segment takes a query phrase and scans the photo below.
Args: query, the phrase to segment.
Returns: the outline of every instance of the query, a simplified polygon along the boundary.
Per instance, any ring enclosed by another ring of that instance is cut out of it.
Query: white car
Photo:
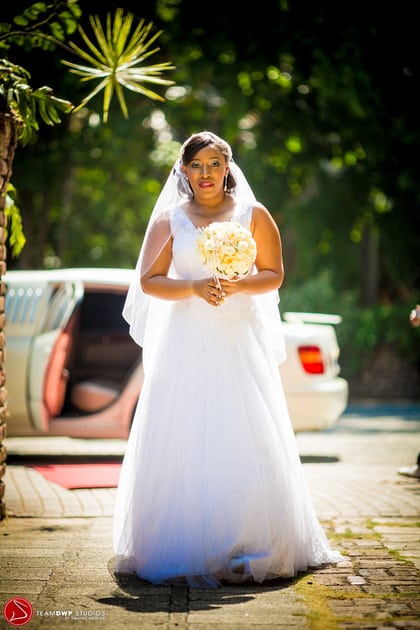
[[[298,432],[320,430],[333,426],[346,408],[348,401],[348,382],[339,375],[339,348],[334,327],[342,321],[339,315],[285,312],[283,316],[283,326],[287,356],[287,360],[279,367],[294,431]]]
[[[128,327],[121,314],[126,294],[134,272],[126,269],[74,268],[70,269],[7,272],[3,279],[6,284],[6,386],[8,394],[8,436],[50,435],[83,438],[127,438],[143,381],[142,352],[128,334]],[[321,430],[335,424],[347,405],[348,395],[347,381],[339,376],[339,350],[333,323],[338,321],[334,316],[286,314],[284,324],[287,358],[280,368],[290,413],[295,432]],[[311,318],[325,323],[308,323]]]

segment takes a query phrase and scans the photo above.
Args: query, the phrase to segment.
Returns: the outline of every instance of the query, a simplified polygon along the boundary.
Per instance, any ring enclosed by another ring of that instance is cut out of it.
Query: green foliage
[[[24,147],[38,133],[40,120],[50,126],[61,124],[61,114],[79,110],[99,92],[104,89],[103,119],[107,123],[112,96],[115,90],[124,116],[128,118],[128,109],[123,92],[123,88],[155,100],[165,99],[141,84],[146,82],[168,86],[174,82],[161,78],[162,71],[174,69],[166,62],[150,66],[140,65],[159,49],[149,49],[160,34],[150,35],[152,23],[147,24],[141,19],[132,33],[134,15],[129,13],[125,16],[122,9],[117,9],[112,23],[109,13],[105,33],[98,17],[91,17],[91,24],[97,43],[91,42],[82,28],[80,32],[89,52],[84,51],[71,41],[68,47],[64,42],[76,29],[81,13],[78,3],[74,0],[65,1],[57,1],[50,4],[38,2],[30,6],[21,14],[14,17],[13,22],[0,22],[0,46],[6,54],[13,44],[29,50],[39,47],[51,52],[58,44],[80,56],[87,65],[82,66],[69,62],[63,62],[84,80],[100,78],[100,82],[83,100],[76,110],[71,102],[55,96],[51,87],[45,86],[35,89],[30,86],[31,76],[29,71],[5,58],[0,60],[0,112],[11,115],[17,128],[19,141]],[[22,249],[24,240],[20,218],[16,205],[10,205],[12,254],[17,255]],[[49,178],[46,185],[50,190],[51,184]],[[8,142],[8,138],[0,138],[1,142]],[[41,223],[45,222],[47,216],[42,216]],[[61,231],[61,244],[65,241]]]
[[[14,179],[19,182],[20,204],[25,207],[25,228],[28,244],[20,259],[25,267],[62,266],[134,266],[150,212],[168,173],[166,163],[153,164],[149,158],[154,149],[153,134],[143,122],[150,116],[149,105],[141,100],[129,103],[131,116],[128,120],[112,115],[109,125],[102,125],[98,114],[89,114],[86,109],[71,117],[68,133],[64,133],[64,126],[45,129],[42,135],[44,142],[40,145],[31,144],[19,150],[14,166]]]
[[[29,84],[31,77],[27,70],[4,59],[0,61],[0,111],[13,113],[17,122],[19,140],[24,145],[28,143],[31,138],[39,129],[39,118],[47,125],[54,125],[61,122],[60,114],[70,112],[73,106],[70,102],[55,97],[51,88],[46,86],[33,90]]]
[[[26,241],[23,231],[22,222],[20,211],[15,201],[16,194],[16,190],[13,185],[9,183],[7,189],[6,197],[5,212],[8,222],[8,238],[11,250],[12,256],[16,257],[21,253]]]
[[[14,45],[29,50],[39,47],[47,51],[54,50],[58,42],[64,42],[68,36],[75,32],[81,15],[81,10],[76,0],[59,0],[52,2],[36,2],[28,7],[20,14],[13,17],[13,22],[0,22],[0,48],[6,52]]]
[[[414,304],[406,299],[393,303],[377,304],[371,307],[361,307],[357,291],[337,291],[334,287],[331,272],[321,272],[296,287],[288,287],[281,289],[281,312],[296,311],[336,314],[342,316],[342,321],[336,328],[336,332],[341,354],[340,363],[343,376],[350,377],[360,369],[363,361],[369,362],[369,358],[373,357],[377,349],[383,345],[392,346],[410,365],[417,366],[420,361],[420,352],[418,340],[418,332],[409,325],[409,314]]]
[[[164,97],[143,86],[145,82],[170,86],[173,82],[161,77],[162,72],[175,68],[168,62],[138,66],[160,49],[149,49],[162,32],[150,35],[153,24],[140,20],[132,32],[134,15],[117,8],[113,20],[108,13],[105,32],[98,16],[90,16],[90,22],[96,42],[89,39],[82,27],[79,30],[88,50],[84,50],[71,41],[65,45],[66,38],[75,31],[81,12],[77,2],[69,0],[65,2],[56,2],[51,5],[44,3],[36,3],[14,18],[14,25],[6,22],[0,23],[0,46],[8,50],[12,44],[29,48],[41,47],[50,52],[59,44],[83,59],[83,65],[64,60],[64,64],[71,68],[70,72],[80,75],[83,82],[99,78],[99,83],[82,101],[76,109],[69,101],[54,97],[52,87],[42,87],[34,90],[29,86],[30,76],[29,71],[4,59],[0,61],[0,111],[10,111],[16,116],[20,131],[20,139],[25,145],[38,129],[38,115],[48,126],[62,122],[58,112],[66,113],[79,110],[100,92],[104,90],[103,113],[104,123],[108,120],[110,104],[115,90],[123,114],[127,119],[128,113],[123,88],[155,100],[165,101]]]
[[[405,0],[397,13],[385,4],[380,12],[358,1],[345,6],[327,0],[299,3],[266,0],[263,10],[242,13],[243,26],[238,29],[238,6],[227,2],[221,12],[197,11],[191,0],[144,0],[144,14],[165,23],[162,39],[170,57],[176,60],[176,85],[162,93],[167,100],[152,112],[142,105],[137,92],[125,92],[131,120],[111,115],[107,130],[99,124],[102,104],[92,99],[60,128],[47,128],[34,146],[27,146],[16,155],[14,172],[25,206],[25,223],[29,243],[20,261],[23,266],[44,265],[46,257],[55,264],[133,265],[150,211],[176,147],[189,133],[209,127],[231,142],[235,159],[244,170],[259,199],[269,207],[281,230],[286,262],[286,285],[282,292],[282,309],[340,313],[344,320],[336,329],[342,348],[342,369],[355,372],[363,354],[372,352],[385,338],[412,359],[419,341],[403,318],[418,299],[418,249],[420,189],[418,185],[420,135],[415,93],[419,64],[416,25],[412,4]],[[50,70],[53,83],[64,87],[73,100],[81,86],[69,74],[63,79],[57,57]],[[377,273],[370,308],[362,307],[369,272]],[[376,260],[367,260],[369,236],[377,240]],[[97,11],[103,18],[116,6],[105,0]],[[137,14],[138,5],[127,1],[123,6]],[[85,34],[91,22],[81,20]],[[88,35],[98,52],[101,44]],[[111,103],[110,112],[115,112],[119,103]]]
[[[25,68],[12,62],[4,57],[0,62],[0,112],[11,113],[15,120],[18,130],[18,138],[23,146],[39,131],[39,120],[48,125],[61,124],[61,115],[69,113],[73,107],[70,102],[55,96],[51,87],[43,86],[35,89],[30,85],[31,73]],[[52,3],[38,2],[31,5],[20,14],[14,17],[12,22],[0,22],[0,47],[6,56],[13,45],[29,51],[38,48],[48,51],[54,50],[57,45],[61,45],[76,29],[81,13],[78,3],[74,0],[58,0]]]
[[[418,184],[420,137],[415,95],[419,64],[415,16],[412,5],[405,0],[397,13],[385,5],[380,12],[364,3],[353,2],[345,6],[329,1],[279,3],[275,0],[267,0],[262,11],[243,12],[241,29],[237,27],[237,6],[227,4],[222,11],[211,15],[191,11],[192,3],[188,0],[174,3],[159,2],[160,15],[170,24],[171,41],[176,48],[178,83],[185,87],[185,92],[166,115],[179,135],[183,135],[207,125],[231,141],[236,159],[246,172],[258,197],[272,211],[284,234],[291,233],[292,240],[286,244],[294,263],[289,272],[296,283],[304,281],[316,268],[335,268],[335,286],[358,286],[362,300],[395,299],[414,294],[419,281],[418,248],[420,191]],[[368,233],[378,235],[376,275],[369,288],[365,261],[369,242],[365,237]],[[264,37],[249,37],[249,33],[264,33]]]
[[[90,21],[94,36],[96,41],[89,40],[83,28],[78,28],[88,50],[83,50],[71,41],[69,45],[78,56],[90,66],[77,64],[65,60],[63,63],[70,68],[70,71],[82,77],[82,81],[99,80],[98,84],[82,101],[75,111],[81,109],[95,96],[103,90],[104,94],[103,107],[103,121],[107,122],[111,100],[115,89],[124,118],[128,118],[128,111],[123,91],[123,87],[154,100],[165,101],[162,96],[144,86],[144,82],[168,86],[175,82],[161,78],[162,72],[175,68],[168,62],[148,66],[142,65],[146,59],[157,52],[159,48],[149,49],[162,32],[160,31],[150,36],[153,23],[145,24],[145,20],[140,20],[133,32],[134,15],[130,13],[124,14],[123,9],[116,9],[113,21],[108,13],[105,32],[98,16],[91,16]]]

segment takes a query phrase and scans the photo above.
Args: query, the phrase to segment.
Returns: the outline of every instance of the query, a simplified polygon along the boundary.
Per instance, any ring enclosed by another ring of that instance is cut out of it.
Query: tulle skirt
[[[216,586],[223,580],[238,582],[250,579],[260,582],[270,578],[295,576],[298,571],[343,559],[339,553],[332,550],[316,516],[307,488],[284,396],[277,362],[250,296],[237,295],[230,298],[220,307],[214,308],[197,298],[171,303],[166,310],[164,332],[153,347],[144,349],[145,379],[128,442],[117,493],[114,522],[114,545],[117,573],[131,573],[156,585],[184,579],[192,586]]]

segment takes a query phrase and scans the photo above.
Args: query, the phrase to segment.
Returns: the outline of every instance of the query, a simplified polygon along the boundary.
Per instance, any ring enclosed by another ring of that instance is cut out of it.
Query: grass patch
[[[414,563],[407,558],[403,555],[397,550],[393,549],[388,549],[389,554],[396,560],[400,562],[402,562],[413,565]]]
[[[357,600],[375,600],[385,602],[398,602],[405,597],[412,598],[413,593],[369,593],[358,589],[336,590],[332,587],[319,584],[314,575],[305,575],[295,585],[296,593],[302,597],[305,605],[310,611],[305,615],[311,630],[340,630],[342,624],[348,622],[355,623],[366,624],[366,621],[376,622],[379,611],[361,617],[357,617]],[[346,615],[336,614],[331,606],[332,601],[353,601],[356,608]],[[411,620],[416,618],[411,615],[396,616],[392,615],[380,619],[381,626],[398,621]]]
[[[340,540],[381,540],[381,534],[377,532],[365,533],[367,532],[355,532],[348,528],[342,532],[333,532],[328,534],[328,538],[337,542],[340,542]]]
[[[359,588],[341,588],[319,584],[317,574],[308,574],[301,577],[295,584],[297,594],[301,596],[308,610],[306,617],[310,630],[341,630],[343,623],[362,624],[378,622],[379,609],[361,617],[358,605],[358,600],[375,600],[379,602],[390,605],[405,598],[413,598],[413,593],[394,592],[376,593],[367,592]],[[383,544],[383,535],[375,530],[376,527],[384,526],[403,527],[419,527],[420,523],[387,523],[368,519],[364,524],[364,532],[354,531],[349,527],[340,532],[329,532],[327,537],[339,547],[341,543],[363,540],[379,541]],[[389,616],[380,619],[381,625],[391,624],[395,622],[410,621],[416,618],[411,615],[394,615],[394,611],[390,611]],[[394,559],[409,565],[414,564],[399,552],[384,546],[384,550]],[[347,612],[346,607],[341,607],[339,615],[334,610],[334,601],[340,609],[339,602],[342,601],[352,602]],[[356,558],[352,558],[352,573],[358,574],[360,567],[360,561]],[[372,551],[368,549],[357,549],[360,558]],[[342,554],[347,556],[345,549]]]
[[[366,522],[366,527],[374,529],[373,528],[378,526],[382,527],[409,528],[420,528],[420,522],[411,522],[413,523],[405,522],[401,523],[394,521],[389,522],[375,521],[370,520]]]
[[[331,597],[331,593],[328,587],[318,584],[312,575],[307,575],[299,580],[296,586],[296,590],[299,595],[303,597],[305,605],[310,609],[306,616],[310,626],[311,630],[339,630],[339,626],[337,617],[330,608],[328,601]]]

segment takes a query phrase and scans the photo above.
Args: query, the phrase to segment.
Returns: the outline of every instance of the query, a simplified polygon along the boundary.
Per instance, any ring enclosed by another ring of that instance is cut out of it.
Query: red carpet
[[[96,488],[113,487],[117,487],[121,467],[121,463],[110,463],[78,464],[58,464],[36,465],[30,466],[35,470],[44,476],[47,480],[58,484],[67,489]]]

